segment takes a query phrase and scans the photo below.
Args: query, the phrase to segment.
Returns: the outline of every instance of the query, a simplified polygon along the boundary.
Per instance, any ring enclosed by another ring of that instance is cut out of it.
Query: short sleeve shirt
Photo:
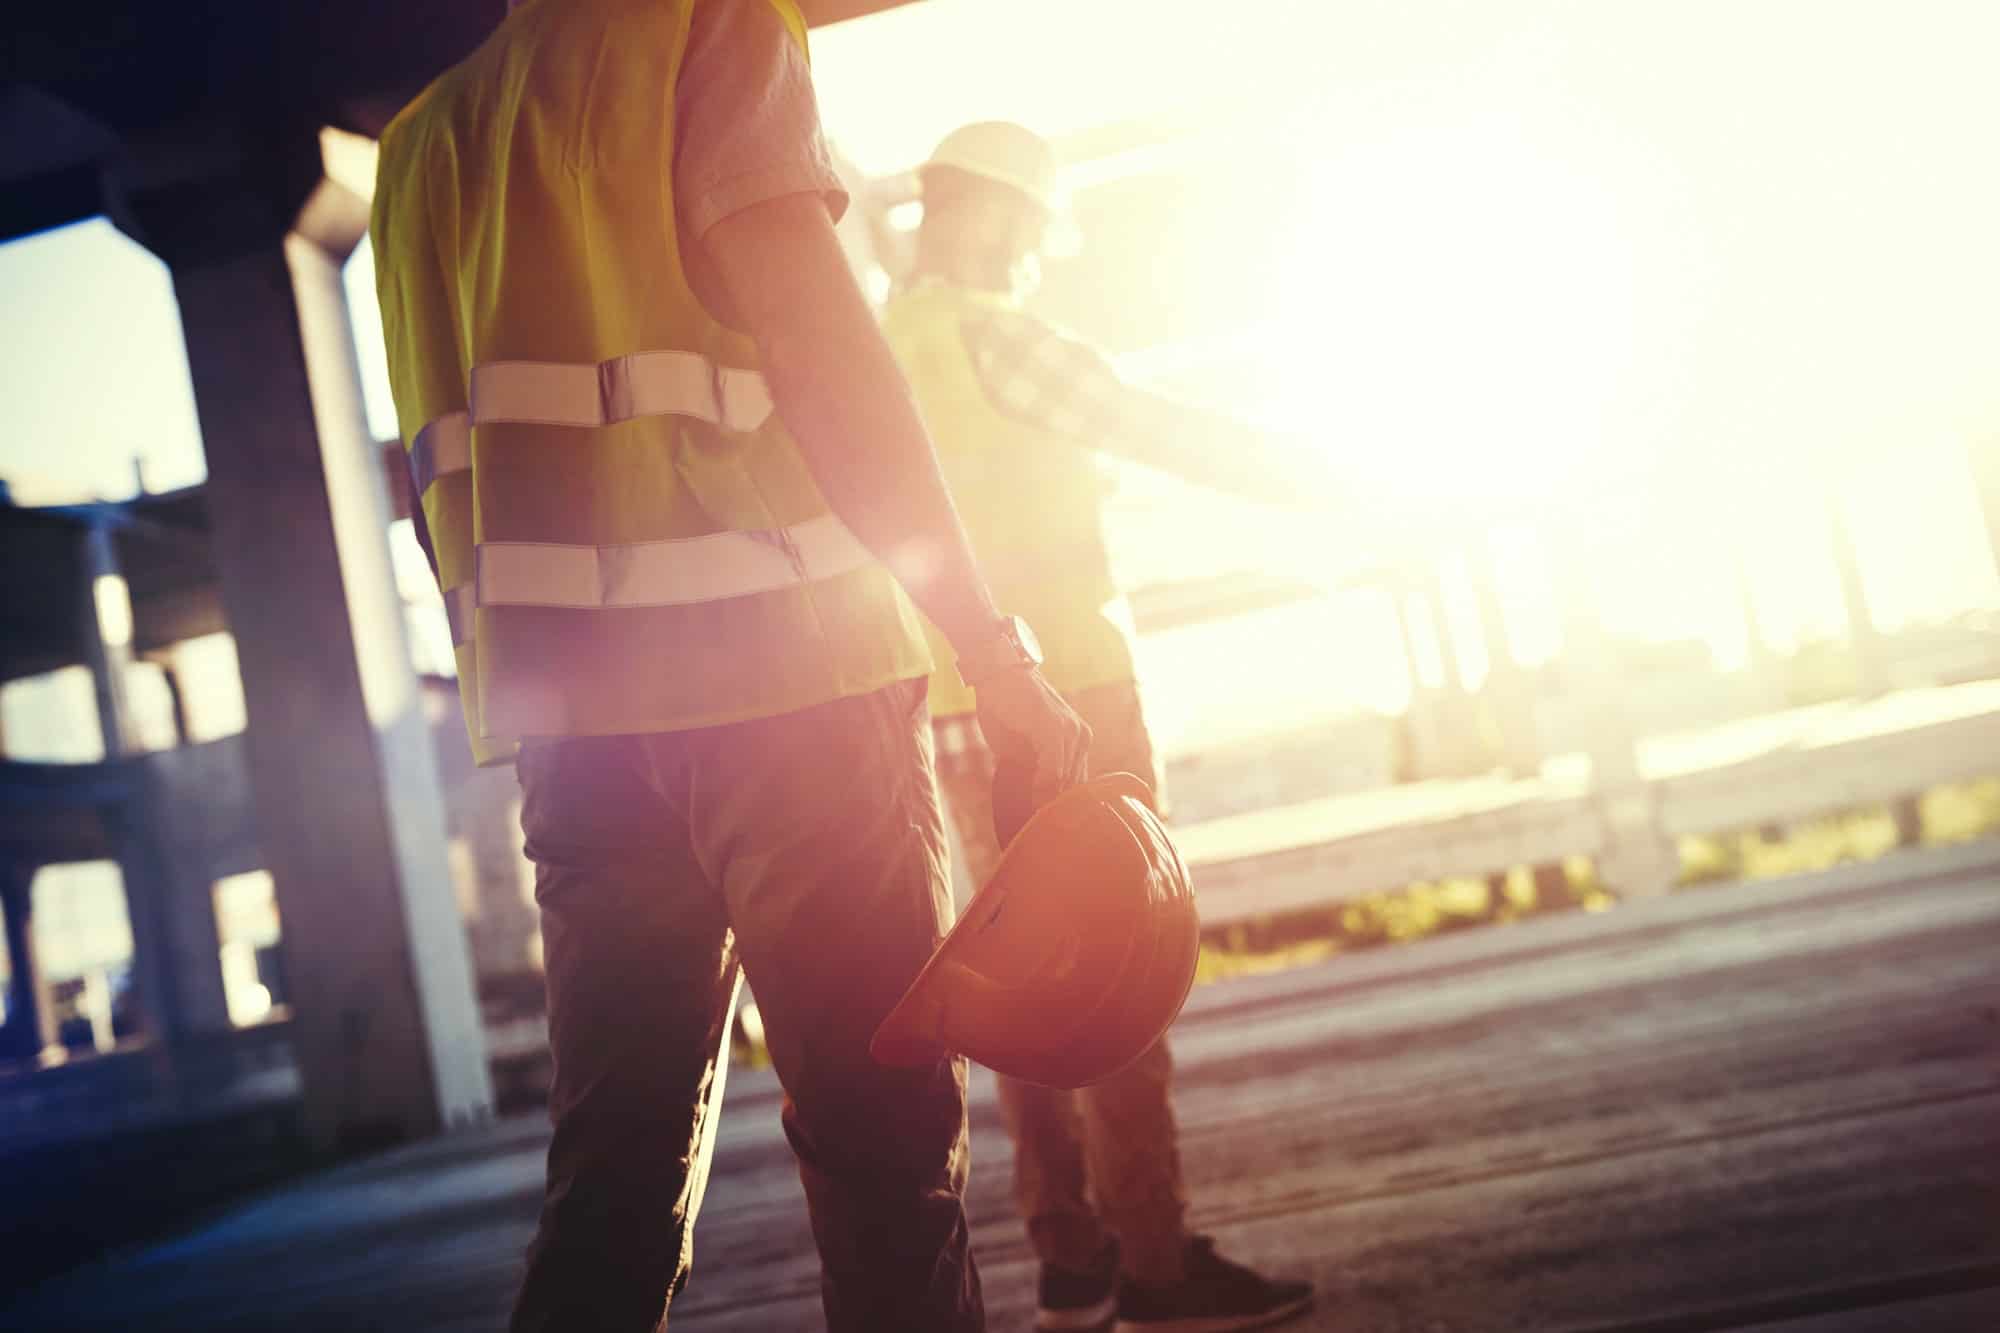
[[[676,91],[675,194],[683,235],[697,240],[722,219],[761,202],[797,193],[821,194],[834,221],[844,214],[849,200],[824,139],[806,53],[766,0],[703,0],[694,6],[689,37]]]

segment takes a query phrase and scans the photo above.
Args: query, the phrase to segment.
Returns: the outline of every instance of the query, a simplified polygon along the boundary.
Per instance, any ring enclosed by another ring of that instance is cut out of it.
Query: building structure
[[[339,268],[365,227],[367,178],[349,160],[420,85],[479,41],[505,9],[500,0],[411,7],[384,0],[254,7],[116,1],[48,11],[11,42],[0,77],[0,240],[101,213],[168,264],[179,301],[209,466],[203,490],[58,510],[0,509],[0,680],[82,670],[103,754],[64,764],[0,764],[0,897],[9,961],[0,1104],[25,1143],[99,1126],[142,1112],[184,1118],[232,1091],[295,1116],[301,1143],[317,1153],[430,1133],[489,1112],[495,1053],[533,1050],[534,919],[522,892],[510,775],[471,770],[448,685],[417,672],[383,532],[399,513],[403,468],[367,431]],[[1370,565],[1338,573],[1390,587],[1416,695],[1404,740],[1359,725],[1365,772],[1416,776],[1536,767],[1551,745],[1537,710],[1550,688],[1585,704],[1586,725],[1645,877],[1659,878],[1659,845],[1628,761],[1634,725],[1604,687],[1618,676],[1583,589],[1565,584],[1565,617],[1577,649],[1564,674],[1515,670],[1478,543],[1467,560],[1490,664],[1476,685],[1447,619],[1434,555],[1369,552]],[[1041,308],[1124,356],[1202,338],[1219,314],[1254,325],[1237,268],[1258,262],[1230,188],[1191,192],[1172,172],[1104,167],[1078,202],[1085,262],[1051,266]],[[131,936],[130,968],[54,978],[34,958],[35,877],[49,866],[117,863]],[[1326,582],[1233,574],[1134,598],[1141,629],[1322,596]],[[210,735],[184,682],[181,653],[228,632],[246,725]],[[1160,130],[1109,125],[1063,142],[1069,160],[1110,163],[1160,147]],[[1301,800],[1357,779],[1304,758],[1271,780],[1270,799]],[[1242,808],[1245,756],[1211,758],[1217,812]],[[894,252],[897,186],[878,182],[864,211],[884,252]],[[804,6],[815,23],[889,6],[854,0]],[[73,1046],[108,1058],[49,1067],[41,1053]],[[1195,357],[1167,385],[1200,393],[1205,362]],[[1175,780],[1191,809],[1203,805],[1198,764]]]

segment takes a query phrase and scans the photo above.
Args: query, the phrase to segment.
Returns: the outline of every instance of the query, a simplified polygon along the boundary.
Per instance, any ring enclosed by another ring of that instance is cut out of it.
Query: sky
[[[91,498],[126,498],[137,490],[134,459],[143,460],[148,489],[167,490],[199,482],[205,476],[196,411],[170,275],[164,265],[101,218],[0,245],[0,364],[7,365],[6,392],[0,399],[0,471],[21,503],[62,503]]]
[[[1743,652],[1731,562],[1742,559],[1767,631],[1781,646],[1843,623],[1827,538],[1830,502],[1852,529],[1871,605],[1885,627],[2000,603],[2000,588],[1970,490],[1966,450],[2000,441],[2000,180],[1991,163],[2000,110],[2000,6],[1985,0],[1684,0],[1672,5],[1614,0],[1244,0],[1225,6],[1111,0],[931,0],[814,33],[815,75],[827,129],[842,153],[872,176],[907,170],[956,123],[1011,117],[1061,141],[1103,124],[1143,122],[1183,135],[1197,183],[1203,156],[1230,158],[1247,237],[1267,258],[1245,270],[1256,318],[1212,337],[1238,360],[1233,401],[1316,438],[1368,442],[1369,485],[1505,498],[1515,523],[1590,513],[1616,537],[1596,576],[1606,618],[1620,632],[1704,638],[1727,663]],[[0,407],[0,471],[23,501],[130,495],[138,456],[155,490],[200,479],[200,444],[166,271],[100,221],[0,247],[0,348],[11,371]],[[1133,476],[1113,513],[1123,566],[1140,574],[1218,564],[1311,565],[1311,529]],[[1396,707],[1405,687],[1381,597],[1362,594],[1293,611],[1288,628],[1254,633],[1343,649],[1340,670],[1290,663],[1257,715],[1278,718],[1300,705]],[[1163,694],[1195,700],[1253,630],[1240,624],[1175,635],[1147,649]],[[1533,572],[1548,553],[1512,537],[1502,590],[1524,654],[1546,651],[1550,621]],[[1248,704],[1210,701],[1175,714],[1187,737],[1253,725]],[[377,354],[364,347],[372,421],[390,433]],[[348,275],[364,336],[371,320],[365,250]]]
[[[1703,637],[1728,662],[1744,652],[1732,564],[1742,559],[1767,632],[1781,646],[1844,624],[1828,537],[1830,503],[1851,529],[1873,613],[1886,628],[2000,600],[1965,461],[1970,447],[2000,445],[2000,174],[1990,169],[2000,100],[1989,57],[2000,48],[2000,7],[1980,0],[1932,0],[1894,7],[1808,0],[1658,4],[1522,0],[1244,3],[1221,11],[1149,3],[933,0],[816,34],[815,71],[827,124],[845,152],[873,174],[909,165],[960,120],[1007,116],[1058,139],[1105,120],[1150,118],[1190,130],[1243,186],[1245,223],[1270,259],[1242,267],[1264,282],[1261,319],[1215,336],[1245,349],[1233,400],[1334,441],[1387,441],[1378,485],[1508,498],[1557,521],[1585,507],[1620,537],[1599,577],[1606,620],[1619,632]],[[1210,511],[1232,546],[1255,544],[1254,518]],[[937,54],[977,50],[977,68]]]

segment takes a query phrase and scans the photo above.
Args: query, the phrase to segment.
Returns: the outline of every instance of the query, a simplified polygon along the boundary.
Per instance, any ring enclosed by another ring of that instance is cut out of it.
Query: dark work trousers
[[[1183,1278],[1186,1200],[1171,1093],[1172,1057],[1164,1036],[1132,1064],[1103,1082],[1071,1093],[998,1076],[999,1105],[1015,1146],[1014,1193],[1032,1245],[1041,1263],[1074,1271],[1090,1271],[1104,1247],[1107,1231],[1121,1242],[1121,1267],[1128,1278],[1151,1284],[1170,1284]],[[994,761],[970,716],[938,720],[939,772],[947,805],[966,855],[968,878],[975,887],[989,879],[1001,856],[993,819]],[[1068,692],[1065,697],[1092,728],[1090,773],[1126,771],[1145,779],[1155,794],[1155,808],[1164,808],[1162,773],[1133,683],[1114,683]]]
[[[668,1305],[687,1280],[726,1072],[728,1031],[741,972],[754,986],[822,1261],[822,1298],[831,1333],[956,1333],[985,1327],[962,1201],[969,1160],[963,1062],[899,1071],[876,1066],[866,1052],[872,1033],[935,948],[949,917],[949,888],[923,680],[793,713],[724,726],[657,735],[529,741],[518,760],[524,830],[542,916],[554,1074],[546,1197],[511,1326],[518,1333],[618,1333],[665,1328]]]

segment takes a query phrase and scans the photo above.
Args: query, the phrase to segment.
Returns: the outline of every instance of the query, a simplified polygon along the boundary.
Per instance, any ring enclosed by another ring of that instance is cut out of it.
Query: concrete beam
[[[104,206],[106,165],[118,149],[116,137],[90,117],[33,86],[18,83],[0,90],[0,240],[11,239],[92,215]]]

